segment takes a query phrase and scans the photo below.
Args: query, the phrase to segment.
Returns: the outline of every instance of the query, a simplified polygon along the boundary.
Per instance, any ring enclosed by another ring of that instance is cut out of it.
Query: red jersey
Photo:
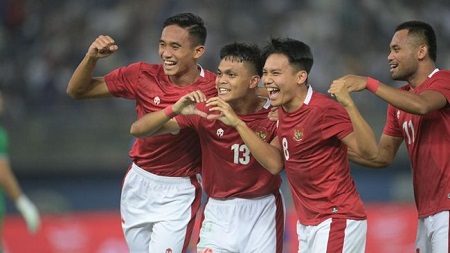
[[[136,111],[139,119],[146,113],[162,110],[169,105],[173,104],[182,96],[190,92],[197,90],[201,90],[208,96],[214,96],[218,93],[215,87],[215,74],[206,70],[201,70],[200,78],[193,84],[181,87],[173,84],[165,73],[161,64],[150,64],[139,62],[115,70],[105,76],[105,80],[110,93],[114,96],[129,99],[134,99],[136,102]],[[168,134],[136,139],[129,153],[132,160],[140,167],[154,174],[163,176],[184,177],[190,176],[200,172],[200,148],[197,134],[191,129],[185,129],[176,134]]]
[[[348,115],[342,106],[323,94],[314,92],[310,86],[304,104],[297,110],[289,114],[280,107],[279,114],[278,136],[285,156],[285,169],[292,193],[293,200],[300,223],[304,225],[316,225],[329,218],[342,218],[358,220],[367,219],[364,207],[350,173],[350,168],[347,156],[347,146],[340,140],[354,131]]]
[[[181,128],[189,127],[196,129],[199,135],[202,149],[202,161],[203,167],[202,171],[203,187],[209,197],[218,198],[230,198],[234,197],[245,198],[252,198],[259,197],[274,193],[278,191],[281,184],[281,179],[279,175],[273,175],[261,165],[252,155],[235,128],[224,124],[218,120],[209,120],[196,116],[177,116],[176,118]],[[266,142],[271,142],[276,135],[276,122],[269,121],[268,116],[270,104],[269,101],[263,109],[255,113],[248,115],[238,115],[242,120]],[[197,106],[199,110],[207,112],[206,105],[202,103]]]
[[[447,104],[444,108],[429,113],[425,115],[414,115],[400,110],[390,105],[388,107],[386,124],[383,133],[392,136],[400,136],[404,138],[405,144],[410,157],[413,174],[413,183],[415,200],[419,216],[421,218],[446,210],[450,210],[450,98],[450,71],[443,70],[441,71],[433,72],[422,84],[415,89],[411,89],[409,85],[402,86],[400,89],[419,94],[425,91],[430,90],[440,92],[447,100]]]

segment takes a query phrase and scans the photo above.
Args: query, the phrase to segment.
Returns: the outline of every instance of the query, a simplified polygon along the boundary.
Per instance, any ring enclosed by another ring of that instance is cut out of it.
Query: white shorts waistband
[[[136,173],[145,178],[154,182],[158,182],[166,184],[176,184],[180,185],[187,184],[192,185],[191,177],[174,177],[162,176],[154,174],[141,168],[137,165],[134,162],[131,167],[131,170]]]
[[[225,199],[209,198],[208,201],[209,204],[218,205],[240,204],[246,204],[246,203],[250,204],[264,199],[271,198],[275,195],[272,194],[269,194],[264,196],[252,198],[233,198]]]

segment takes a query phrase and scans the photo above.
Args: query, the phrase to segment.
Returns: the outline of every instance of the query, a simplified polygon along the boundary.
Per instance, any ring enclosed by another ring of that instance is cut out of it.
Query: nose
[[[394,59],[394,56],[393,51],[389,51],[389,53],[387,57],[387,59],[389,62]]]
[[[216,80],[217,83],[223,84],[227,82],[226,77],[225,79],[224,75],[217,75]]]
[[[169,58],[173,55],[172,54],[171,50],[166,47],[160,47],[159,52],[159,53],[161,57],[161,58],[166,59],[164,58]]]
[[[263,76],[261,80],[262,80],[262,82],[265,86],[269,85],[273,83],[273,80],[269,77],[266,75],[267,76]]]

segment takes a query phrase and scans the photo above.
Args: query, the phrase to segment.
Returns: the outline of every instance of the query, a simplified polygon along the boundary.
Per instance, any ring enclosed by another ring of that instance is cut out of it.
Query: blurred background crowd
[[[450,4],[448,0],[381,0],[377,1],[369,0],[228,0],[224,1],[204,0],[129,0],[125,1],[115,0],[0,0],[0,86],[5,98],[6,113],[2,118],[2,124],[10,134],[10,152],[13,168],[24,188],[44,212],[73,210],[118,209],[121,181],[129,164],[128,151],[132,141],[128,128],[136,118],[133,101],[114,99],[75,101],[68,97],[65,90],[70,76],[96,37],[102,34],[113,36],[119,46],[119,52],[99,63],[95,73],[102,76],[115,68],[137,61],[160,62],[157,50],[163,19],[180,12],[193,12],[204,18],[208,31],[207,52],[200,61],[203,67],[214,71],[219,61],[218,53],[221,46],[234,41],[254,42],[262,46],[272,37],[292,37],[311,45],[315,60],[310,79],[311,86],[325,93],[333,79],[351,73],[371,76],[395,86],[402,85],[390,80],[387,57],[389,44],[395,28],[401,22],[414,19],[424,20],[435,28],[438,41],[438,55],[437,66],[442,69],[450,69]],[[352,165],[352,171],[363,199],[368,202],[411,201],[411,185],[409,161],[403,147],[394,163],[388,170],[374,171]],[[368,91],[352,95],[363,114],[379,136],[384,125],[387,105]]]

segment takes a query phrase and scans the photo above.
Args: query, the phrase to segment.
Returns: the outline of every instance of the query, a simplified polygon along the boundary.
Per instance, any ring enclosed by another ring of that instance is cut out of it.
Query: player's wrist
[[[173,105],[170,105],[168,106],[163,110],[167,118],[171,119],[172,118],[176,116],[177,114],[177,113],[173,111]]]
[[[241,120],[239,118],[234,125],[234,128],[238,129],[239,127],[243,127],[245,124],[246,123]]]
[[[376,92],[378,89],[380,85],[380,82],[377,80],[370,77],[368,77],[366,83],[366,89],[372,92],[372,93],[376,93]]]

